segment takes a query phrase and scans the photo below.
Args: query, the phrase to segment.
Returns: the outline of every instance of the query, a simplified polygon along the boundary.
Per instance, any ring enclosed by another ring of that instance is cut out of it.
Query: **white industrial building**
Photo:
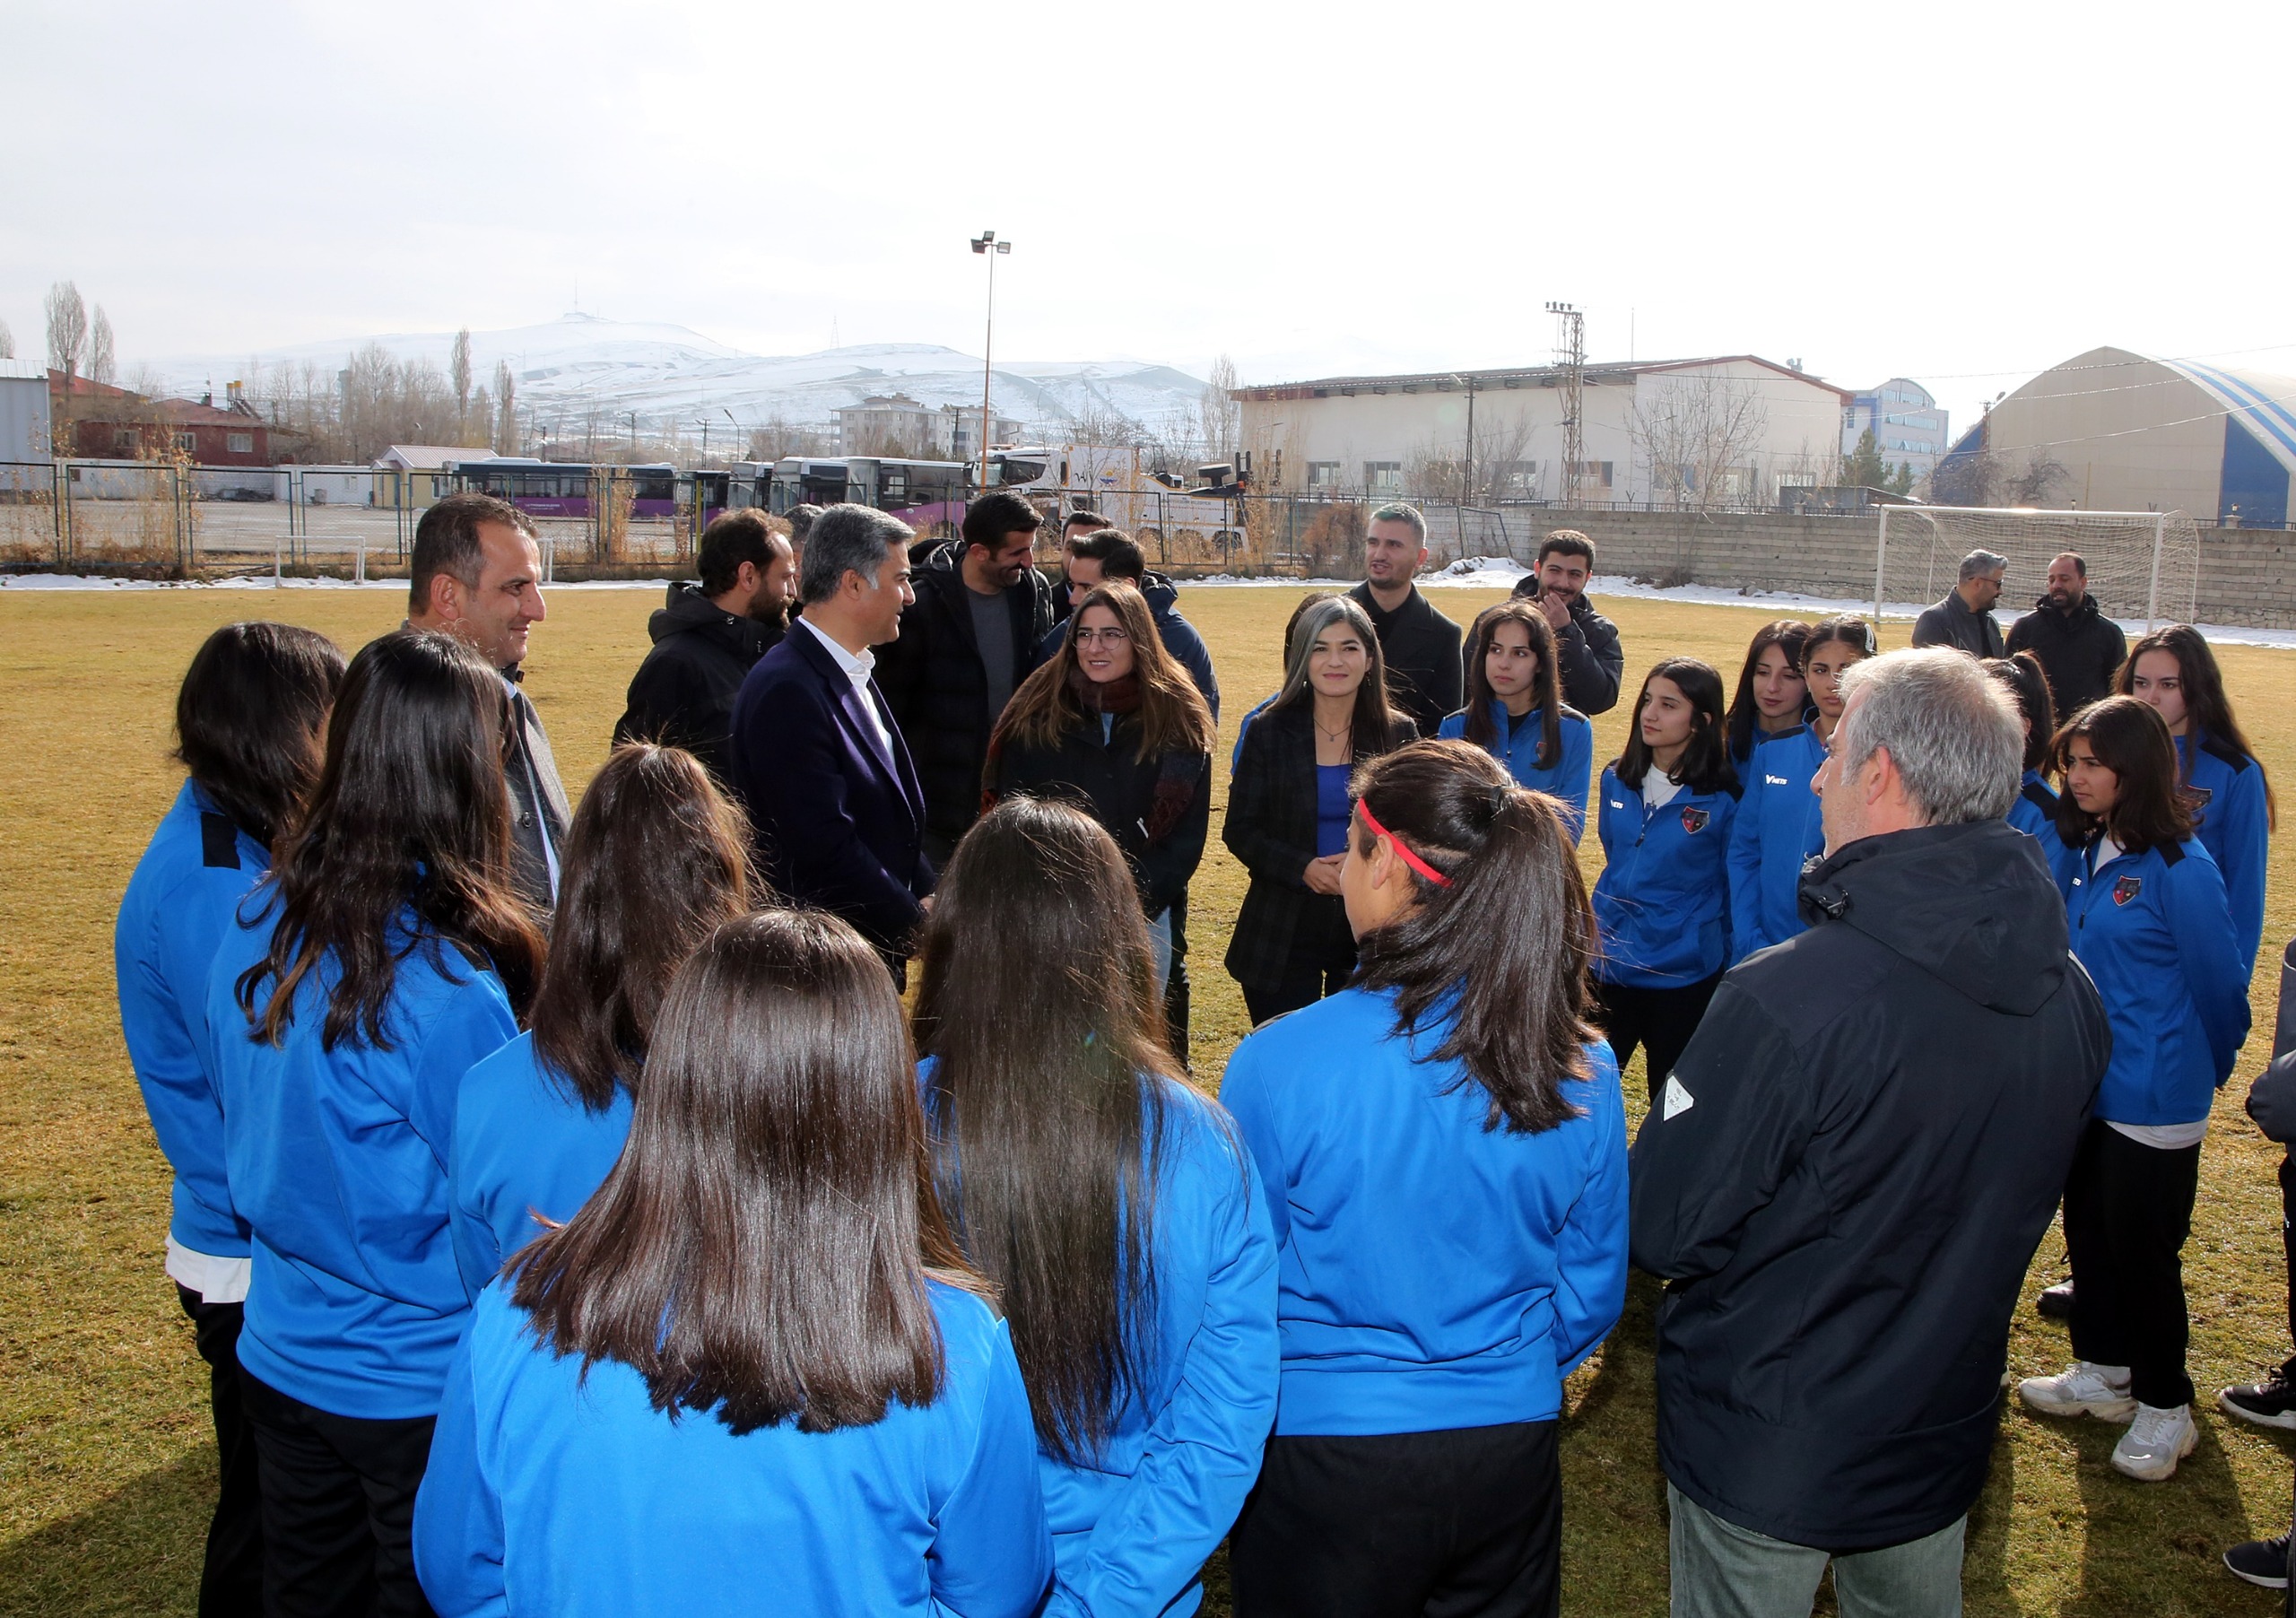
[[[1670,506],[1773,504],[1783,488],[1833,483],[1849,393],[1787,364],[1741,356],[1584,366],[1580,411],[1582,450],[1573,479],[1565,451],[1570,371],[1560,366],[1318,379],[1236,389],[1257,491],[1359,499],[1409,497],[1482,504],[1510,500]]]
[[[36,361],[0,358],[0,491],[17,492],[37,490],[45,492],[52,487],[51,403],[47,370]]]

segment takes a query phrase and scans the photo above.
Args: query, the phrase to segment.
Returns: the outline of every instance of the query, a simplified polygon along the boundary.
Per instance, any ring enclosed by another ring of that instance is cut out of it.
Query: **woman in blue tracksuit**
[[[1407,746],[1362,766],[1342,886],[1361,962],[1352,987],[1255,1031],[1230,1059],[1222,1092],[1261,1172],[1277,1237],[1282,1371],[1276,1422],[1257,1484],[1230,1543],[1239,1618],[1274,1614],[1362,1615],[1557,1611],[1561,1509],[1556,1433],[1563,1378],[1603,1341],[1622,1309],[1628,1236],[1623,1112],[1615,1064],[1578,1013],[1595,927],[1564,824],[1550,801],[1518,788],[1489,754],[1456,741]]]
[[[1805,928],[1798,912],[1798,885],[1804,863],[1824,846],[1819,799],[1810,787],[1844,707],[1839,682],[1849,665],[1875,653],[1873,630],[1861,617],[1842,615],[1825,618],[1811,629],[1804,648],[1802,663],[1813,714],[1805,725],[1761,743],[1742,779],[1743,793],[1735,819],[1728,854],[1732,961],[1796,935]]]
[[[1022,1617],[1039,1610],[1052,1567],[1023,1389],[1009,1339],[937,1213],[902,1011],[879,956],[847,923],[826,913],[770,910],[723,924],[681,968],[664,996],[625,1151],[600,1189],[569,1222],[524,1248],[481,1295],[448,1384],[415,1521],[414,1553],[424,1592],[441,1617],[597,1618],[744,1612]]]
[[[1606,862],[1592,896],[1602,943],[1591,973],[1596,1020],[1605,1029],[1615,1059],[1623,1066],[1639,1046],[1646,1050],[1646,1083],[1654,1095],[1697,1029],[1728,961],[1732,919],[1726,857],[1740,791],[1728,756],[1721,680],[1712,666],[1693,658],[1662,661],[1646,679],[1624,750],[1603,772],[1596,814]]]
[[[2262,938],[2269,837],[2276,823],[2276,805],[2265,771],[2233,714],[2217,663],[2205,639],[2190,625],[2177,624],[2142,636],[2118,673],[2117,689],[2146,702],[2161,713],[2177,744],[2179,783],[2192,808],[2196,834],[2222,873],[2239,933],[2241,961],[2252,969]]]
[[[2017,705],[2024,724],[2026,740],[2022,783],[2006,817],[2008,823],[2041,841],[2045,857],[2054,864],[2064,846],[2057,833],[2058,794],[2049,784],[2047,775],[2056,730],[2053,701],[2043,668],[2031,651],[2020,651],[2013,657],[1983,660],[1985,672],[2006,691]]]
[[[997,1287],[1030,1397],[1057,1575],[1048,1613],[1071,1618],[1192,1614],[1201,1603],[1200,1568],[1233,1522],[1257,1473],[1277,1401],[1276,1261],[1265,1197],[1225,1111],[1187,1084],[1163,1044],[1150,980],[1150,941],[1123,852],[1095,820],[1067,805],[1013,796],[970,830],[943,876],[924,935],[918,1025],[930,1031],[920,1079],[934,1137],[941,1197],[965,1251]]]
[[[748,909],[748,831],[698,760],[680,750],[635,742],[618,748],[585,792],[566,840],[548,960],[526,1032],[474,1066],[459,1084],[448,1170],[456,1255],[468,1291],[477,1293],[517,1249],[547,1227],[570,1218],[610,1171],[624,1143],[655,1016],[671,974],[716,926]]]
[[[509,801],[500,765],[509,702],[500,674],[448,635],[401,630],[373,641],[352,661],[327,727],[325,761],[304,816],[279,845],[272,874],[241,903],[207,982],[208,1045],[222,1106],[229,1194],[251,1234],[251,1275],[239,1361],[262,1466],[267,1611],[290,1614],[421,1611],[408,1547],[413,1503],[449,1359],[468,1318],[468,1300],[451,1250],[447,1174],[457,1085],[473,1063],[512,1038],[541,961],[542,942],[511,881]]]
[[[2144,1481],[2166,1479],[2196,1442],[2185,1361],[2188,1328],[2180,1260],[2195,1201],[2200,1153],[2213,1101],[2249,1030],[2248,975],[2221,873],[2192,830],[2170,733],[2156,711],[2135,697],[2115,695],[2086,708],[2057,735],[2054,755],[2066,784],[2059,815],[2066,846],[2057,863],[2076,956],[2096,984],[2113,1031],[2113,1051],[2066,1184],[2062,1220],[2074,1283],[2070,1323],[2074,1365],[2020,1385],[2025,1403],[2045,1413],[2129,1422],[2111,1457],[2116,1469]]]
[[[209,1373],[221,1479],[200,1587],[203,1611],[255,1611],[261,1604],[262,1545],[257,1454],[241,1405],[236,1357],[249,1267],[248,1231],[228,1192],[221,1105],[205,1058],[207,978],[239,901],[269,866],[271,842],[293,820],[319,771],[321,735],[345,665],[334,642],[312,631],[258,621],[217,629],[196,653],[178,694],[176,756],[189,774],[137,866],[123,899],[115,930],[115,966],[123,1037],[158,1141],[174,1175],[165,1265]]]
[[[1788,733],[1807,722],[1807,684],[1803,671],[1803,654],[1811,626],[1800,620],[1781,619],[1761,625],[1751,640],[1726,718],[1732,767],[1743,779],[1752,766],[1753,751],[1761,742]]]
[[[1574,841],[1583,830],[1593,752],[1592,726],[1586,717],[1562,703],[1552,630],[1542,612],[1527,600],[1511,600],[1488,609],[1475,621],[1466,657],[1465,708],[1441,721],[1439,736],[1464,739],[1488,751],[1508,767],[1518,785],[1557,797],[1568,807]]]

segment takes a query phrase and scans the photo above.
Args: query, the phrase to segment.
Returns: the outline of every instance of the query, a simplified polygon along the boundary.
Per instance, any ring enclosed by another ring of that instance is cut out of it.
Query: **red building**
[[[226,407],[218,407],[209,399],[151,399],[128,390],[48,370],[57,454],[90,458],[150,459],[173,453],[202,466],[272,466],[271,427],[232,387]]]

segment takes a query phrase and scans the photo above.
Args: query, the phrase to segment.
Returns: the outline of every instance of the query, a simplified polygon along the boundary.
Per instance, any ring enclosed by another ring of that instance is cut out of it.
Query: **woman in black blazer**
[[[1252,722],[1240,744],[1222,836],[1249,874],[1250,883],[1224,960],[1256,1025],[1313,1002],[1338,988],[1356,965],[1355,947],[1339,893],[1338,874],[1352,808],[1347,781],[1355,765],[1417,739],[1415,726],[1390,703],[1378,640],[1366,614],[1345,596],[1310,607],[1298,623],[1282,692]]]

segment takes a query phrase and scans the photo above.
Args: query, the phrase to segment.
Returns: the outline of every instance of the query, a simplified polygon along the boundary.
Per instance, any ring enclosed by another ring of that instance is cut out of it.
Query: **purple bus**
[[[451,481],[456,491],[479,492],[500,498],[536,518],[591,518],[600,485],[609,478],[631,483],[635,488],[630,516],[636,520],[668,520],[676,514],[676,469],[666,463],[622,466],[571,463],[546,463],[528,457],[499,457],[458,463]]]

